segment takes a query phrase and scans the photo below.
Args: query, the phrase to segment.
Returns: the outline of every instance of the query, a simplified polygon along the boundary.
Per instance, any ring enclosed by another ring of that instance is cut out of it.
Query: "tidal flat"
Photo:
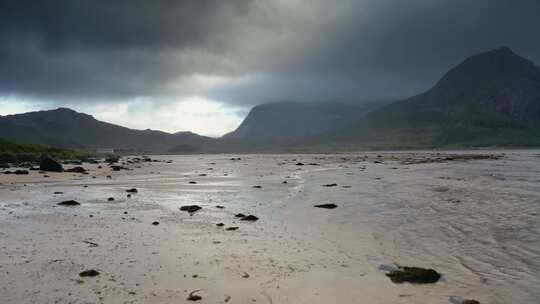
[[[427,151],[330,154],[150,156],[154,162],[132,162],[133,157],[122,157],[120,165],[128,170],[113,171],[107,164],[82,164],[89,174],[67,172],[59,173],[31,171],[26,175],[0,174],[0,302],[5,304],[36,303],[257,303],[461,303],[469,298],[484,303],[540,303],[540,150],[497,150],[493,151]],[[394,283],[385,275],[401,266],[422,267],[436,270],[442,276],[437,282],[428,284]],[[67,201],[74,201],[80,204],[58,205]]]

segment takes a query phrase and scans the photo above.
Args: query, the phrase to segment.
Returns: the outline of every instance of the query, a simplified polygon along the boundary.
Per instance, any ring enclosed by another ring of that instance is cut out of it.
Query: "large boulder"
[[[58,172],[63,172],[63,168],[61,164],[53,159],[49,157],[43,157],[40,162],[40,169],[41,171]]]

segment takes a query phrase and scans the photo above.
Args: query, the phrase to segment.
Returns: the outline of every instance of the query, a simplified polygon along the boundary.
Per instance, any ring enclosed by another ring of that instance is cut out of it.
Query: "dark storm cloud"
[[[0,1],[0,94],[13,94],[52,98],[64,97],[73,101],[99,99],[126,99],[136,96],[167,96],[199,94],[234,103],[249,105],[272,100],[307,100],[392,98],[415,94],[429,87],[447,70],[470,54],[506,45],[533,61],[540,62],[540,41],[537,37],[540,26],[540,0],[421,0],[401,1],[395,0],[287,1],[279,0],[257,1],[20,1]],[[218,85],[202,88],[193,78],[198,75],[217,77],[221,80]]]

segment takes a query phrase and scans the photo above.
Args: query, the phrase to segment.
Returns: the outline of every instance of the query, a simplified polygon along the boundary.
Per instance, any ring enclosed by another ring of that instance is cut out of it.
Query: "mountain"
[[[530,61],[517,55],[507,47],[497,49],[471,56],[448,72],[433,88],[422,94],[390,104],[368,114],[365,118],[350,126],[325,134],[325,143],[349,143],[356,147],[391,148],[405,148],[459,146],[540,146],[540,68]],[[321,140],[313,139],[312,144]]]
[[[113,148],[117,150],[130,150],[156,152],[166,152],[170,149],[176,147],[178,152],[182,152],[182,147],[187,150],[193,151],[213,140],[190,132],[181,132],[173,134],[159,131],[147,130],[135,130],[96,120],[94,117],[65,108],[60,108],[55,110],[41,111],[14,115],[0,116],[0,138],[11,140],[22,143],[40,144],[65,148]]]
[[[247,116],[236,130],[227,134],[223,138],[249,139],[282,140],[288,140],[304,138],[322,133],[337,128],[345,126],[363,117],[370,111],[377,107],[381,103],[366,103],[358,105],[351,105],[333,102],[319,103],[277,102],[254,106]]]

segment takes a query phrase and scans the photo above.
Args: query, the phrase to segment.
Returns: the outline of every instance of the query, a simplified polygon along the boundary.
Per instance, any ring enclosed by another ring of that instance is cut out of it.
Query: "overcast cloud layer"
[[[392,0],[303,0],[203,0],[169,1],[161,0],[71,1],[12,0],[0,3],[0,114],[67,105],[110,121],[137,128],[152,128],[173,131],[188,129],[210,135],[219,135],[235,127],[252,105],[279,100],[317,101],[324,100],[341,100],[356,101],[405,97],[426,90],[447,70],[469,55],[505,45],[535,62],[540,62],[540,0]]]

